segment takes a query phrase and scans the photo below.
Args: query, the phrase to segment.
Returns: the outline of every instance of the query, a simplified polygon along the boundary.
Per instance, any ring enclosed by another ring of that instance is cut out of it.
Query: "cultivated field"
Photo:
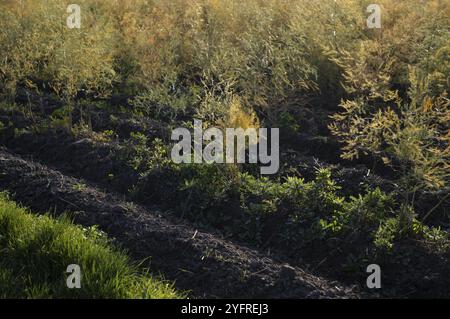
[[[375,8],[370,0],[51,0],[0,0],[0,298],[373,298],[450,297],[450,108],[448,94],[450,86],[450,2],[437,0],[378,0]],[[246,133],[257,131],[258,140],[243,147],[220,132],[241,128]],[[81,289],[69,288],[67,267],[73,263],[81,267]],[[181,144],[176,132],[193,132],[182,161],[173,155]],[[371,280],[368,265],[379,265],[382,284]],[[214,148],[213,161],[205,155],[218,140],[224,148]],[[276,172],[263,174],[269,158]]]

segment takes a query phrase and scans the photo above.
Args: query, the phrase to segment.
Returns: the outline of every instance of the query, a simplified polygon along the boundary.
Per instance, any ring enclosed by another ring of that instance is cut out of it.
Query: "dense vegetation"
[[[10,140],[25,134],[70,134],[74,139],[87,137],[102,147],[111,145],[115,165],[101,180],[108,185],[126,185],[124,192],[142,202],[161,205],[190,221],[219,230],[226,236],[264,248],[273,248],[292,258],[302,258],[351,277],[348,273],[373,262],[397,262],[396,246],[407,245],[414,256],[417,247],[424,247],[433,254],[449,257],[450,201],[449,197],[450,161],[450,111],[448,95],[450,77],[450,3],[437,0],[378,1],[382,8],[382,29],[369,29],[366,25],[368,0],[311,1],[293,0],[170,0],[95,0],[78,0],[83,12],[81,29],[68,29],[65,24],[68,0],[38,1],[25,0],[0,2],[0,106],[7,116],[0,118],[0,132]],[[170,160],[170,129],[180,126],[191,127],[193,118],[202,120],[205,126],[230,127],[279,127],[281,132],[282,168],[276,176],[260,177],[255,165],[175,164]],[[364,165],[363,173],[355,168],[355,173],[370,176],[357,181],[339,174],[339,170],[353,170],[356,165]],[[19,114],[29,121],[26,126],[16,126],[13,114]],[[318,263],[331,251],[346,252],[323,263]],[[117,129],[124,120],[132,124],[124,130]],[[123,174],[137,178],[124,181]],[[321,158],[311,163],[312,156]]]

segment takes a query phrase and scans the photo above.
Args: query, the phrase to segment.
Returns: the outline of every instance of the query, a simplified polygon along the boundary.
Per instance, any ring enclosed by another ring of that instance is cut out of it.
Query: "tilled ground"
[[[129,237],[123,240],[120,226],[116,225],[112,232],[108,231],[112,218],[110,214],[103,216],[105,208],[97,202],[100,195],[102,203],[110,204],[109,198],[114,198],[114,205],[108,211],[126,215],[137,210],[138,220],[147,219],[143,216],[150,214],[149,220],[160,219],[158,211],[151,206],[139,207],[133,204],[124,204],[126,195],[129,201],[137,200],[128,196],[129,192],[139,179],[139,174],[126,163],[126,158],[119,155],[125,151],[130,129],[160,136],[161,127],[151,122],[144,125],[125,119],[118,122],[119,127],[112,127],[106,115],[100,112],[99,119],[93,119],[94,126],[121,132],[121,138],[110,142],[103,142],[90,138],[77,138],[63,130],[30,130],[31,120],[18,113],[13,115],[0,111],[0,120],[5,123],[12,122],[15,128],[26,129],[17,134],[11,129],[3,131],[0,135],[0,143],[23,159],[36,160],[53,168],[42,166],[38,170],[55,172],[61,179],[72,183],[62,187],[66,195],[48,198],[51,194],[46,193],[39,200],[41,184],[49,188],[48,177],[39,177],[26,187],[20,181],[10,182],[0,180],[0,187],[17,190],[16,199],[40,211],[45,211],[56,206],[58,214],[65,210],[79,212],[76,218],[86,218],[79,222],[87,225],[100,224],[109,233],[114,235],[138,260],[152,255],[145,248],[141,252],[138,247],[130,249],[136,239]],[[222,240],[219,235],[211,235],[222,244],[215,243],[193,249],[182,248],[188,252],[177,267],[177,259],[176,246],[185,247],[178,242],[191,244],[190,238],[196,233],[196,226],[186,226],[190,230],[180,238],[170,225],[186,225],[165,212],[161,233],[153,236],[163,238],[151,249],[161,249],[152,259],[152,270],[163,272],[168,278],[178,280],[177,286],[183,289],[192,289],[195,297],[351,297],[359,295],[346,288],[341,291],[331,289],[331,295],[313,292],[300,291],[297,284],[289,285],[291,279],[299,276],[295,274],[301,268],[320,276],[325,276],[327,280],[317,278],[326,291],[335,284],[328,284],[332,278],[338,281],[357,285],[364,289],[365,277],[364,269],[348,278],[338,268],[347,253],[340,251],[331,252],[318,250],[319,259],[305,260],[304,255],[310,257],[306,251],[300,260],[288,256],[278,249],[275,258],[273,252],[269,256],[260,251],[249,250],[264,262],[257,262],[237,251],[217,252],[216,248],[224,245],[233,251],[235,244]],[[396,249],[395,255],[402,256],[401,261],[388,259],[382,261],[384,289],[378,293],[386,297],[445,297],[449,295],[448,257],[434,254],[418,243],[402,242]],[[328,164],[311,156],[287,152],[283,161],[295,166],[306,179],[314,177],[315,167],[324,165],[332,170],[333,176],[346,195],[360,194],[363,185],[371,185],[391,192],[392,182],[375,174],[364,165],[352,167]],[[418,194],[419,212],[426,212],[435,205],[440,196],[434,198],[426,194]],[[448,203],[442,203],[440,212],[436,212],[436,216],[448,210]],[[86,212],[100,212],[97,217],[85,217]],[[275,264],[277,268],[266,268],[266,259]],[[139,198],[142,204],[154,205],[153,201]],[[88,200],[86,194],[90,196],[96,204],[92,209]],[[98,187],[84,187],[88,180]],[[81,177],[87,181],[73,179],[66,176]],[[205,265],[205,260],[210,263],[210,257],[217,263]],[[109,192],[98,192],[99,185]],[[207,236],[208,230],[195,235]],[[221,267],[231,267],[234,271],[229,269],[224,272]],[[110,191],[114,191],[122,195],[111,195]],[[222,270],[216,275],[218,267]],[[244,245],[238,245],[242,250]]]
[[[82,180],[67,176],[60,172],[35,162],[26,160],[1,147],[0,152],[0,189],[10,191],[15,200],[39,212],[53,211],[56,215],[71,211],[75,222],[85,226],[97,225],[112,237],[137,260],[147,259],[146,264],[154,272],[161,272],[167,279],[175,280],[177,289],[192,291],[192,297],[253,298],[356,298],[360,296],[358,292],[310,274],[300,268],[280,263],[249,248],[226,241],[215,235],[199,231],[183,222],[170,220],[163,217],[156,211],[151,211],[138,205],[124,201],[121,196],[108,192],[104,192],[93,185]]]

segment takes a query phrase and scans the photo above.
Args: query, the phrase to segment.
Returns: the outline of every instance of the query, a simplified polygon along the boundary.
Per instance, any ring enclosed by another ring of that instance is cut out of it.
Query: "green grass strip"
[[[183,294],[177,293],[171,284],[153,277],[145,270],[140,269],[138,265],[131,262],[125,252],[113,246],[108,237],[94,227],[84,228],[73,224],[67,217],[53,218],[49,216],[36,216],[9,200],[5,193],[0,193],[0,298],[149,298],[153,299],[170,298],[182,298]],[[66,272],[69,264],[76,264],[80,266],[81,288],[67,288],[67,278],[72,274]]]

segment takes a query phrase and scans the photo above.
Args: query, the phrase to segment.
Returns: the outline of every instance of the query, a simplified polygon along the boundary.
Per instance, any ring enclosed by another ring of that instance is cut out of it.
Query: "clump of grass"
[[[8,199],[7,195],[0,193],[0,298],[140,298],[163,299],[181,298],[182,294],[175,291],[171,284],[155,278],[132,262],[124,252],[114,247],[105,235],[94,227],[84,228],[74,225],[65,217],[57,219],[47,216],[35,216]],[[81,288],[68,289],[66,282],[69,275],[66,271],[69,264],[76,264],[80,266],[81,272]]]

